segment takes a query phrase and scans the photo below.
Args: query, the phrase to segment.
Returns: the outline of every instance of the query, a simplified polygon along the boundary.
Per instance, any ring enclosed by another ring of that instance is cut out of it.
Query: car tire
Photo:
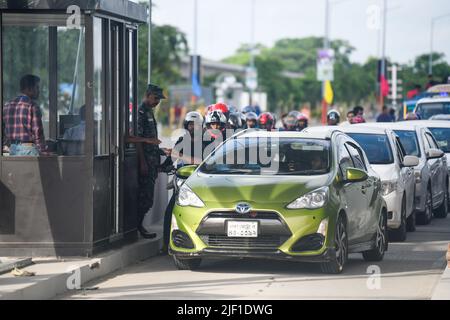
[[[176,267],[180,270],[195,270],[199,268],[202,261],[203,260],[198,258],[192,259],[183,259],[176,257],[178,256],[173,256],[174,262]]]
[[[407,219],[407,231],[410,232],[415,232],[416,230],[416,213],[414,209],[413,211],[409,217]]]
[[[447,217],[448,213],[448,201],[449,197],[448,195],[448,191],[446,191],[445,194],[443,202],[439,207],[435,213],[434,216],[438,218],[444,219]]]
[[[386,252],[388,248],[388,242],[387,221],[387,217],[383,212],[380,217],[377,229],[377,232],[375,240],[375,248],[371,250],[362,252],[362,254],[365,261],[375,262],[378,261],[382,261]]]
[[[417,218],[417,222],[422,225],[426,225],[430,224],[432,219],[433,213],[432,195],[430,189],[428,189],[425,204],[425,211],[419,214],[416,218]]]
[[[336,253],[331,261],[321,263],[320,265],[322,273],[331,274],[339,274],[343,272],[345,264],[347,263],[348,257],[348,238],[345,220],[340,215],[336,224],[335,237],[335,247]]]
[[[391,230],[389,239],[393,241],[402,242],[406,241],[407,235],[407,229],[406,208],[406,199],[404,196],[402,201],[401,216],[401,224],[399,228],[394,230]]]

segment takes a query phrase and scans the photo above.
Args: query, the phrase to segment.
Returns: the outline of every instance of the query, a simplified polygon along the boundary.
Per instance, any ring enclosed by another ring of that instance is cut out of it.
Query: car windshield
[[[415,131],[411,131],[395,130],[395,133],[398,135],[407,155],[420,157],[421,156],[419,144],[416,132]]]
[[[436,140],[437,140],[438,144],[442,151],[446,153],[450,153],[450,128],[429,128]]]
[[[207,174],[240,175],[298,175],[305,176],[322,175],[330,172],[330,142],[326,140],[303,139],[293,138],[256,138],[242,137],[228,141],[221,147],[211,154],[201,167],[199,171]]]
[[[368,158],[370,163],[375,165],[380,164],[392,164],[394,161],[392,150],[387,136],[382,134],[366,134],[352,133],[347,135],[351,137],[362,147],[366,154]]]
[[[425,103],[418,105],[417,109],[417,113],[421,115],[421,119],[426,120],[430,119],[432,116],[439,115],[450,114],[450,103],[441,103],[435,102],[437,103]]]

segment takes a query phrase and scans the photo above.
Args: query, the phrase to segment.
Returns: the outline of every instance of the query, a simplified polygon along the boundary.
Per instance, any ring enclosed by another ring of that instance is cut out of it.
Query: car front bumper
[[[269,251],[247,250],[218,249],[208,248],[198,252],[188,253],[177,251],[170,248],[169,253],[171,255],[183,259],[210,258],[235,258],[240,259],[244,258],[255,259],[266,259],[290,261],[313,263],[328,262],[336,258],[336,250],[331,248],[325,250],[322,254],[303,256],[286,254],[280,250]]]

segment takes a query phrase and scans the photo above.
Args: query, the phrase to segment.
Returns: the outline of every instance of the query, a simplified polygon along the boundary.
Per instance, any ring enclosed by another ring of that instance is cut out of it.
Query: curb
[[[448,250],[446,256],[447,263],[447,267],[444,271],[444,272],[440,280],[433,293],[432,300],[450,300],[450,245],[449,243]]]
[[[29,266],[33,264],[32,259],[30,258],[26,258],[22,259],[11,259],[11,261],[7,261],[2,263],[0,262],[0,275],[7,273],[11,271],[16,268],[17,268],[21,269]]]
[[[69,291],[69,286],[74,288],[74,290],[82,290],[84,284],[112,273],[125,267],[157,255],[162,243],[162,239],[150,240],[140,241],[134,244],[128,245],[116,250],[109,251],[94,258],[80,261],[74,261],[74,267],[62,272],[57,272],[48,276],[41,276],[38,280],[31,278],[30,284],[22,288],[8,292],[0,293],[0,300],[47,300],[52,299]],[[76,288],[79,284],[80,288]],[[34,265],[39,267],[39,264]]]

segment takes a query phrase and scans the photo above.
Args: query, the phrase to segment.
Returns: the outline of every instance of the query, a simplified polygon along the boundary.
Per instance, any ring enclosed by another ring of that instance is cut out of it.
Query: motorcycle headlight
[[[327,203],[329,190],[328,187],[324,187],[311,192],[295,200],[287,206],[287,209],[316,209],[321,208]]]
[[[383,182],[382,183],[382,194],[383,196],[387,196],[388,195],[396,190],[397,190],[397,181],[385,181]]]
[[[197,207],[199,208],[204,207],[204,204],[200,198],[185,184],[183,184],[179,191],[177,200],[177,204],[184,207],[188,206]]]

